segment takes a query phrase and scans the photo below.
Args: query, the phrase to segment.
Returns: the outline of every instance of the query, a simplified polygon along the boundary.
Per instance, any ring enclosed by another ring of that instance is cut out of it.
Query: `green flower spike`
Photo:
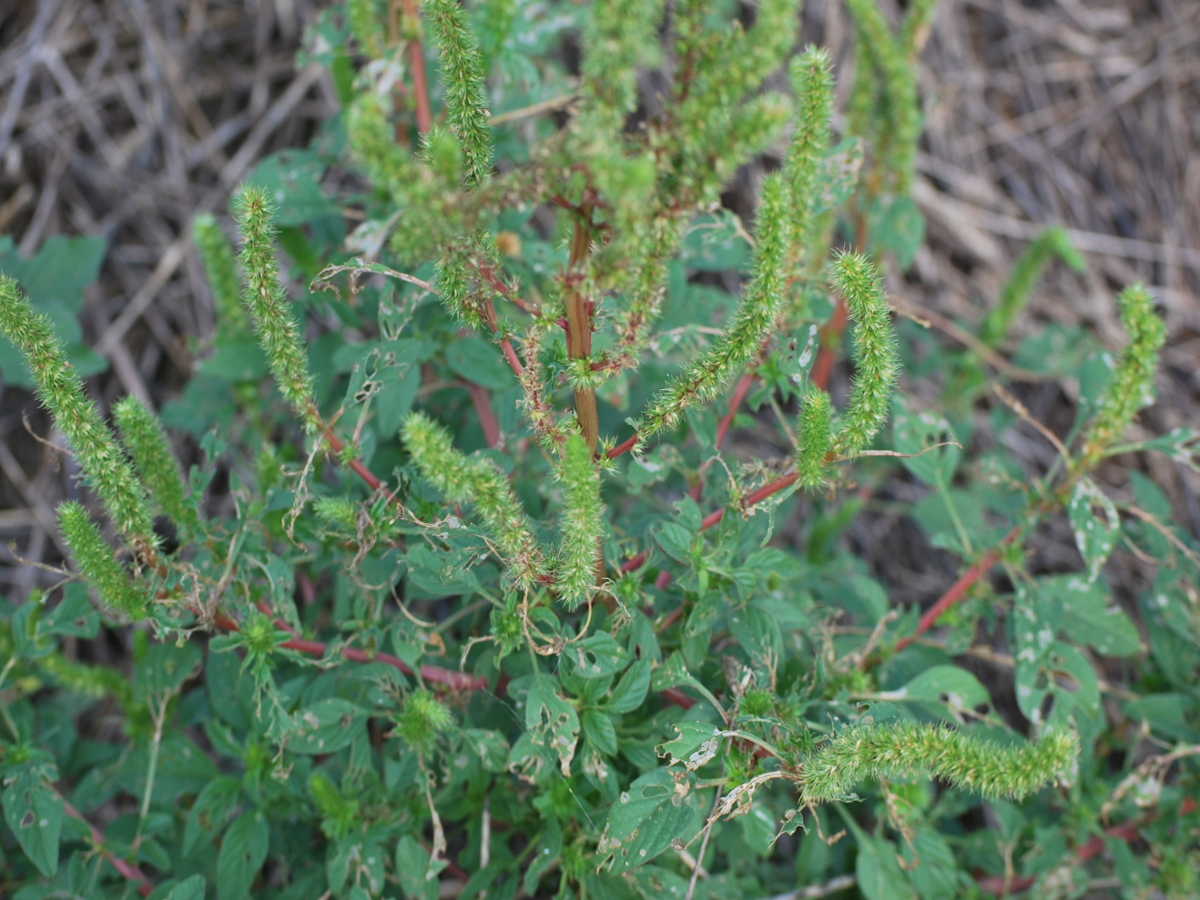
[[[658,52],[658,25],[662,18],[663,0],[600,0],[591,5],[589,17],[582,34],[582,53],[580,126],[577,130],[582,134],[597,134],[614,139],[620,135],[627,117],[637,106],[637,70]]]
[[[417,162],[414,156],[397,146],[393,129],[388,119],[383,99],[373,89],[358,94],[345,112],[347,139],[354,156],[363,167],[364,172],[375,189],[385,191],[398,206],[406,206],[413,202],[414,194],[420,195],[420,187],[426,179],[427,173]]]
[[[810,47],[792,62],[789,73],[792,89],[796,99],[795,128],[784,166],[784,174],[790,193],[794,219],[795,236],[791,254],[797,263],[808,258],[815,233],[814,212],[820,188],[818,181],[821,161],[829,142],[829,124],[833,85],[828,50]]]
[[[230,338],[249,334],[250,328],[246,313],[241,304],[241,287],[233,252],[212,215],[202,214],[193,218],[193,239],[199,253],[213,297],[215,315],[219,337]]]
[[[112,548],[108,545],[82,505],[74,502],[65,502],[59,506],[57,513],[59,526],[72,557],[88,584],[94,588],[105,606],[136,621],[146,618],[148,612],[145,596],[136,588],[129,574],[115,556]]]
[[[852,113],[855,123],[872,118],[871,112],[876,109],[883,118],[874,149],[878,164],[890,181],[889,187],[898,196],[908,195],[915,172],[916,151],[921,129],[921,116],[916,71],[906,48],[892,32],[876,0],[846,0],[854,17],[857,35],[856,50],[857,61]],[[924,13],[918,11],[912,27],[917,29]],[[877,92],[880,106],[876,107],[873,100]],[[907,39],[915,40],[915,34]]]
[[[119,401],[113,408],[114,417],[122,442],[128,451],[136,469],[152,498],[166,515],[179,525],[194,527],[197,520],[195,509],[185,499],[187,492],[179,466],[170,449],[167,437],[158,418],[136,398],[130,396]]]
[[[685,410],[694,403],[713,398],[728,380],[751,361],[781,310],[785,287],[784,266],[790,238],[787,190],[782,178],[777,172],[763,180],[757,222],[757,240],[754,253],[753,275],[731,324],[724,335],[680,376],[656,395],[639,429],[643,438],[673,426]]]
[[[372,59],[381,59],[384,53],[383,36],[387,34],[385,23],[378,0],[347,0],[346,9],[347,18],[351,33],[358,44],[361,51]]]
[[[1078,471],[1087,471],[1095,465],[1109,446],[1123,435],[1139,410],[1151,404],[1154,399],[1154,378],[1161,348],[1165,340],[1165,325],[1154,309],[1154,299],[1143,284],[1135,284],[1125,289],[1118,298],[1122,324],[1131,339],[1121,352],[1113,376],[1100,401],[1100,407],[1088,431],[1077,467]]]
[[[986,317],[980,328],[980,339],[989,346],[995,346],[1003,340],[1015,318],[1025,306],[1032,290],[1044,270],[1056,257],[1061,259],[1075,271],[1082,271],[1085,265],[1084,260],[1071,244],[1066,231],[1060,226],[1054,226],[1041,232],[1029,245],[1017,260],[1001,292],[998,304]]]
[[[879,269],[862,254],[844,253],[833,264],[833,285],[845,298],[850,316],[855,321],[854,340],[856,370],[849,407],[843,418],[833,449],[838,456],[852,455],[865,448],[886,419],[899,368],[899,360]]]
[[[579,435],[573,435],[566,440],[557,476],[564,486],[564,508],[560,542],[556,557],[556,588],[568,609],[572,610],[588,598],[595,584],[602,525],[603,506],[601,501],[599,471],[584,439]]]
[[[47,318],[35,312],[12,279],[0,275],[0,331],[21,351],[33,375],[39,398],[65,436],[81,467],[119,531],[145,562],[153,560],[157,541],[144,491],[133,470],[91,401],[87,398],[81,381],[66,358],[62,346]]]
[[[826,461],[833,442],[832,429],[832,407],[829,395],[823,390],[813,389],[804,397],[799,420],[797,458],[796,468],[800,483],[805,488],[819,487],[825,482]]]
[[[448,502],[458,504],[472,504],[482,519],[499,553],[519,585],[528,588],[533,586],[544,571],[543,556],[535,538],[532,525],[503,472],[488,459],[470,458],[454,449],[449,432],[421,413],[413,413],[401,428],[402,439],[422,474],[442,492]]]
[[[931,776],[948,782],[957,788],[974,791],[988,798],[1022,798],[1063,777],[1069,777],[1077,761],[1078,739],[1072,731],[1062,730],[1046,734],[1035,744],[1002,746],[957,729],[902,723],[851,727],[839,732],[804,761],[798,784],[802,802],[822,803],[842,799],[861,781]]]
[[[279,277],[274,241],[275,229],[271,221],[273,210],[264,190],[256,185],[242,188],[235,201],[235,208],[243,245],[240,259],[247,283],[244,300],[254,319],[258,336],[280,391],[309,431],[317,431],[320,425],[312,392],[312,382],[299,329]]]
[[[489,115],[484,94],[484,74],[478,43],[468,24],[465,12],[456,0],[425,0],[423,7],[433,29],[441,59],[442,72],[445,83],[445,97],[449,123],[462,146],[463,162],[463,183],[468,188],[476,186],[488,178],[492,167],[492,148]]]

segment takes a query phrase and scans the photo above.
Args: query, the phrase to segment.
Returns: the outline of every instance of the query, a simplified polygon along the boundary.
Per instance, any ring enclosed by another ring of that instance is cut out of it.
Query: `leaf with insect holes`
[[[1053,594],[1063,609],[1062,630],[1077,645],[1087,644],[1101,654],[1108,656],[1134,656],[1143,650],[1137,627],[1126,613],[1117,605],[1111,604],[1107,593],[1099,583],[1088,581],[1076,574],[1039,579],[1037,590],[1043,594]]]
[[[526,710],[526,728],[532,733],[536,733],[535,742],[545,745],[548,741],[550,747],[559,757],[561,771],[564,777],[570,777],[570,765],[575,753],[580,727],[579,717],[573,705],[556,692],[553,679],[543,675],[537,675],[529,689]]]
[[[657,768],[639,777],[613,802],[598,850],[602,859],[609,858],[609,872],[619,874],[646,863],[668,848],[676,840],[687,841],[699,827],[699,816],[693,804],[676,789],[676,781],[667,769]]]
[[[5,789],[0,797],[6,822],[25,854],[44,876],[51,877],[58,869],[60,838],[64,808],[64,802],[46,782],[57,780],[57,773],[52,766],[34,763],[28,763],[9,770],[4,779]]]
[[[363,730],[363,725],[368,715],[368,711],[347,700],[335,697],[318,701],[296,714],[287,744],[287,749],[292,752],[308,754],[329,754],[349,745]]]
[[[1120,521],[1114,502],[1105,495],[1092,479],[1085,476],[1078,481],[1072,490],[1068,507],[1068,513],[1078,548],[1087,566],[1088,579],[1094,582],[1115,546],[1120,528]],[[1095,513],[1096,506],[1101,510],[1101,516]]]
[[[896,698],[947,706],[952,712],[959,712],[990,704],[990,697],[987,690],[972,673],[954,665],[939,665],[927,669],[912,679],[898,692]]]
[[[726,210],[719,210],[712,213],[704,213],[693,220],[684,241],[681,258],[687,267],[704,271],[742,270],[750,261],[750,253],[744,231],[733,212]]]
[[[1174,461],[1184,465],[1200,475],[1200,431],[1186,427],[1177,427],[1164,436],[1140,443],[1141,448],[1156,450],[1166,454]]]
[[[679,736],[657,747],[656,752],[662,757],[669,757],[671,766],[682,764],[687,771],[694,771],[714,759],[719,749],[722,738],[736,733],[723,731],[708,722],[698,721],[684,721],[673,725]]]
[[[962,451],[955,441],[955,436],[950,424],[945,417],[931,411],[910,411],[904,399],[898,396],[894,401],[893,426],[894,450],[908,456],[901,460],[906,469],[926,483],[936,485],[939,481],[948,486],[957,467]]]
[[[212,780],[201,790],[188,814],[184,829],[183,844],[183,857],[188,858],[198,849],[223,831],[231,815],[237,807],[241,794],[241,780],[228,776],[221,776]]]
[[[574,675],[579,678],[590,679],[613,675],[622,669],[628,661],[625,649],[619,645],[611,635],[602,632],[571,646],[563,655],[570,658],[574,666]]]
[[[853,193],[857,185],[864,158],[862,140],[855,135],[845,139],[830,151],[821,161],[817,182],[822,186],[814,205],[813,214],[820,213],[839,206]]]
[[[240,815],[227,830],[217,860],[217,900],[242,900],[249,896],[251,885],[266,859],[270,840],[269,828],[266,817],[261,810],[248,810]]]

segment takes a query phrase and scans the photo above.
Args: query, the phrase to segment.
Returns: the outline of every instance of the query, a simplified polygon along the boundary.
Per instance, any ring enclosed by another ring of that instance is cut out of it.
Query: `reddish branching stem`
[[[607,451],[606,456],[610,460],[618,457],[631,450],[636,444],[638,440],[638,434],[635,433],[634,435]]]
[[[420,670],[421,679],[460,691],[485,689],[489,685],[486,679],[429,665],[421,665]],[[299,638],[294,628],[284,620],[276,617],[274,621],[275,626],[294,637],[280,645],[282,648],[313,656],[324,656],[328,651],[329,643]],[[343,658],[355,662],[380,662],[408,675],[414,674],[413,669],[400,658],[384,653],[369,653],[358,648],[342,647],[341,652]],[[218,625],[226,630],[235,631],[239,630],[237,623],[225,616],[218,616],[216,620]],[[269,616],[274,616],[273,611],[265,601],[260,600],[257,605],[259,610]]]
[[[105,847],[105,837],[103,833],[86,819],[81,812],[70,803],[64,800],[64,813],[68,816],[81,822],[88,828],[91,840],[96,849],[125,879],[136,884],[136,890],[141,897],[149,897],[154,889],[154,885],[144,873],[135,865],[122,858],[117,857],[112,851]]]
[[[1014,526],[996,547],[986,553],[977,563],[966,570],[954,583],[921,617],[913,634],[901,639],[896,646],[897,651],[902,650],[929,630],[944,613],[963,599],[970,588],[998,562],[1003,548],[1015,541],[1022,531],[1021,526]]]
[[[462,691],[487,689],[488,684],[486,679],[465,673],[453,671],[430,665],[420,665],[420,676],[425,681],[443,685],[453,690]],[[397,657],[384,653],[369,653],[360,649],[351,647],[342,647],[341,652],[342,658],[356,662],[380,662],[408,675],[414,674],[413,669]],[[290,649],[310,656],[324,656],[328,649],[328,643],[298,638],[293,638],[280,645],[283,649]]]
[[[590,190],[586,190],[578,211],[579,215],[575,222],[564,292],[567,324],[566,337],[568,354],[571,359],[585,360],[591,356],[592,336],[592,314],[591,305],[580,288],[583,278],[582,269],[590,251],[592,203]],[[579,387],[574,390],[576,413],[582,434],[590,450],[595,451],[598,440],[598,411],[594,388]]]

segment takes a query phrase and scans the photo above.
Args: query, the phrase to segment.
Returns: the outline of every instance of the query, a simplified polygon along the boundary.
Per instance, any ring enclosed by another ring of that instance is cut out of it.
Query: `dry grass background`
[[[1143,416],[1141,428],[1153,434],[1200,421],[1200,0],[1134,0],[1107,4],[1074,0],[941,0],[921,63],[928,124],[915,194],[929,221],[929,239],[911,271],[889,285],[903,299],[965,323],[977,323],[1024,244],[1046,224],[1064,224],[1090,264],[1081,277],[1057,265],[1039,286],[1016,331],[1029,335],[1047,320],[1085,325],[1111,348],[1122,343],[1113,297],[1126,283],[1144,279],[1160,299],[1169,330],[1158,405]],[[1,0],[0,5],[0,226],[29,254],[50,234],[103,234],[110,246],[99,282],[89,290],[83,330],[112,366],[89,386],[104,405],[129,392],[160,405],[178,392],[190,372],[189,339],[209,334],[213,322],[208,292],[186,230],[195,211],[222,211],[231,190],[263,154],[304,143],[334,107],[333,91],[317,69],[295,70],[294,51],[320,0]],[[27,393],[0,386],[0,543],[0,590],[16,600],[50,575],[14,560],[58,562],[52,508],[74,489],[70,463],[26,432],[47,435],[49,425]],[[956,561],[934,551],[894,514],[861,515],[850,535],[903,601],[930,601],[953,579]],[[832,47],[840,74],[850,71],[851,22],[837,0],[808,0],[804,38]],[[1200,532],[1200,481],[1168,460],[1138,457],[1170,497],[1180,520]],[[1045,383],[1020,386],[1020,396],[1038,418],[1064,434],[1073,414],[1073,386]],[[1073,542],[1063,523],[1051,522],[1039,551],[1046,567],[1075,564]],[[1043,471],[1052,449],[1030,429],[1010,444],[1031,471]],[[1137,585],[1137,569],[1115,573],[1130,591]],[[1122,472],[1114,467],[1112,484],[1121,490]]]

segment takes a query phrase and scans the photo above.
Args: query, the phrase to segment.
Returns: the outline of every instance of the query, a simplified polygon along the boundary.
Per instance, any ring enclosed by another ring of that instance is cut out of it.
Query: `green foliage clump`
[[[1064,438],[1035,422],[1059,454],[1043,471],[992,450],[1033,417],[1008,387],[1009,328],[1049,258],[1079,262],[1058,230],[1033,242],[995,305],[960,353],[891,316],[886,288],[917,251],[924,225],[909,193],[922,120],[915,69],[934,3],[911,1],[895,29],[875,0],[851,0],[858,53],[848,108],[839,112],[829,53],[797,48],[798,0],[561,3],[350,0],[320,17],[307,44],[328,67],[343,107],[312,147],[268,157],[233,199],[237,257],[211,216],[193,223],[219,326],[189,387],[159,415],[133,398],[114,404],[115,439],[50,325],[9,278],[0,279],[0,329],[24,355],[39,394],[123,546],[111,546],[83,501],[60,505],[57,522],[76,577],[0,612],[1,895],[266,900],[476,897],[703,898],[824,893],[853,884],[864,897],[931,900],[1115,878],[1127,893],[1189,897],[1199,856],[1195,804],[1200,657],[1194,540],[1172,522],[1170,501],[1138,470],[1109,484],[1118,462],[1155,450],[1196,468],[1196,430],[1123,444],[1137,413],[1149,404],[1165,330],[1146,287],[1130,286],[1118,298],[1129,343],[1119,352],[1047,360],[1053,329],[1014,348],[1022,366],[1079,384],[1079,420]],[[963,569],[921,608],[900,605],[863,555],[858,516],[892,516]],[[735,171],[767,150],[784,162],[756,186],[752,228],[718,202]],[[1036,548],[1051,517],[1066,518],[1075,541],[1048,570]],[[1106,567],[1135,555],[1154,569],[1140,598]],[[186,478],[163,422],[201,439]],[[104,654],[128,646],[123,669],[87,662],[104,621]],[[942,405],[923,408],[914,381],[941,381]],[[1107,855],[1081,851],[1113,821]],[[171,542],[156,538],[154,513],[176,525]],[[847,825],[840,841],[821,830],[835,812]],[[977,665],[1012,673],[981,682]],[[986,406],[989,381],[1008,406]]]

